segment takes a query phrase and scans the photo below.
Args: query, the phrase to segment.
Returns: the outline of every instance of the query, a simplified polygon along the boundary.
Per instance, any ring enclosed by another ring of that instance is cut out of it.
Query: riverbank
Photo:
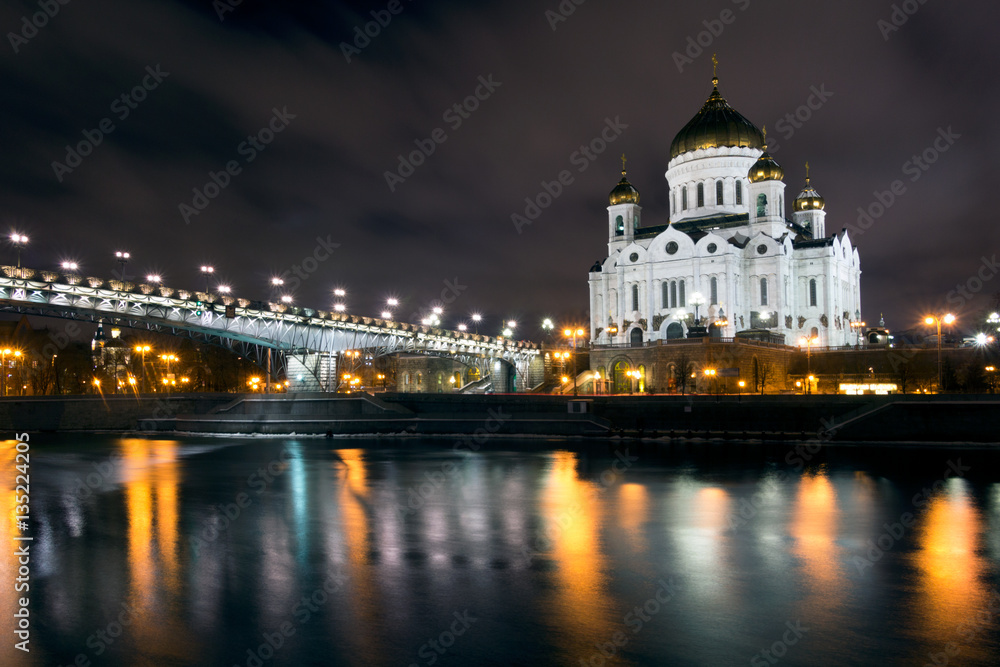
[[[182,433],[262,435],[433,434],[480,436],[487,434],[573,436],[623,435],[695,439],[812,440],[851,442],[964,443],[993,444],[1000,442],[1000,398],[994,395],[784,396],[612,396],[490,395],[364,394],[330,396],[326,394],[237,395],[229,394],[182,394],[109,397],[92,396],[7,398],[0,401],[0,425],[5,431]]]

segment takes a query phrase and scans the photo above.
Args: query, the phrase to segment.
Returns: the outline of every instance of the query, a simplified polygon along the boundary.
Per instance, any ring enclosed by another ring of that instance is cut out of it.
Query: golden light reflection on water
[[[836,491],[825,470],[812,474],[804,474],[799,483],[792,520],[789,530],[794,542],[792,552],[801,562],[801,583],[812,595],[807,599],[808,613],[818,617],[825,615],[843,602],[844,574],[841,564],[840,549],[836,543],[840,513]]]
[[[182,596],[178,570],[178,503],[177,490],[180,480],[177,441],[137,439],[120,440],[122,472],[127,519],[127,553],[130,583],[126,603],[131,611],[130,634],[135,642],[143,644],[154,654],[180,660],[190,660],[196,650],[190,641],[178,642],[174,637],[187,635],[184,619],[174,615],[174,605]]]
[[[729,571],[725,561],[726,533],[729,527],[731,499],[727,491],[719,487],[707,486],[683,480],[676,499],[680,505],[671,513],[676,517],[682,517],[682,522],[675,531],[677,548],[683,570],[691,575],[690,586],[692,593],[713,604],[732,595],[732,589],[723,573]]]
[[[368,477],[362,449],[343,449],[334,451],[341,459],[336,465],[341,471],[339,503],[342,513],[342,526],[347,552],[346,588],[338,594],[348,601],[357,632],[348,628],[345,637],[355,655],[362,655],[375,662],[381,662],[383,655],[378,640],[378,634],[361,629],[378,627],[383,621],[381,597],[374,569],[368,558],[370,547],[370,522],[366,506],[369,496]],[[340,632],[344,632],[344,628],[336,628]]]
[[[626,534],[632,551],[636,553],[643,553],[647,551],[647,542],[645,538],[644,527],[647,520],[649,505],[648,490],[643,484],[625,483],[620,486],[618,507],[619,511],[618,522]]]
[[[599,494],[612,492],[592,483],[580,480],[577,475],[577,454],[558,450],[553,455],[551,468],[542,482],[543,487],[540,502],[544,523],[540,533],[552,543],[547,555],[556,563],[554,598],[545,608],[553,610],[557,629],[552,638],[569,653],[572,665],[593,655],[595,641],[603,641],[621,628],[621,617],[614,618],[605,573],[607,566],[598,531],[602,523],[602,499]]]
[[[914,555],[918,572],[919,620],[923,627],[922,634],[930,643],[943,645],[952,641],[964,645],[959,629],[961,624],[972,619],[976,612],[985,606],[989,592],[983,581],[987,571],[987,562],[978,552],[983,530],[982,518],[971,497],[967,482],[959,479],[950,479],[944,491],[931,498],[917,526],[917,549]],[[967,661],[971,657],[967,646],[958,657]]]

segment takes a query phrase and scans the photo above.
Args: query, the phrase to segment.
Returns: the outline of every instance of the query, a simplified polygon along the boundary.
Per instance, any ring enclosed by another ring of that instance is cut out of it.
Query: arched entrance
[[[684,337],[683,326],[678,322],[672,322],[667,325],[666,334],[667,339],[680,339]]]
[[[635,326],[630,332],[630,346],[641,346],[643,343],[643,333],[641,328]]]
[[[632,380],[627,374],[632,368],[631,363],[624,359],[616,362],[612,367],[612,392],[616,394],[626,394],[631,392]]]

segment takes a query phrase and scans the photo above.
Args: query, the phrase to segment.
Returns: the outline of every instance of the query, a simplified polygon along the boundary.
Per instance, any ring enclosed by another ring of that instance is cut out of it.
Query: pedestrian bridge
[[[294,390],[336,390],[337,364],[344,352],[362,350],[374,356],[406,352],[450,357],[479,370],[482,377],[489,376],[498,366],[511,365],[516,370],[517,390],[528,388],[530,362],[540,354],[535,343],[361,316],[244,299],[229,295],[170,288],[162,285],[83,276],[74,273],[2,266],[0,270],[0,311],[39,316],[71,319],[170,334],[224,347],[256,363],[272,376],[287,376]]]

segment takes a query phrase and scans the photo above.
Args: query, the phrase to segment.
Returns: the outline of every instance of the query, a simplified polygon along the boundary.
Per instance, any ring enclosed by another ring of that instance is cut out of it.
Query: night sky
[[[627,153],[628,177],[641,193],[644,225],[663,224],[668,216],[667,166],[671,140],[711,93],[712,53],[718,53],[721,94],[753,123],[768,126],[773,156],[785,168],[788,202],[801,190],[808,159],[814,185],[827,201],[827,231],[858,227],[858,207],[868,208],[898,178],[906,190],[855,242],[861,248],[863,317],[872,324],[883,310],[890,328],[909,329],[929,307],[969,313],[1000,292],[1000,276],[979,284],[978,301],[962,306],[955,285],[966,285],[1000,246],[995,201],[1000,132],[993,1],[904,3],[910,17],[885,0],[826,3],[750,0],[668,3],[593,0],[557,3],[443,2],[208,2],[42,0],[59,9],[40,29],[26,28],[22,18],[40,11],[38,2],[5,2],[0,10],[0,61],[1,223],[32,237],[23,264],[46,269],[72,258],[90,275],[111,276],[116,249],[131,252],[130,277],[159,272],[171,287],[203,288],[198,265],[211,263],[239,297],[268,298],[270,276],[287,272],[297,305],[329,309],[335,285],[348,289],[348,312],[378,316],[388,295],[402,299],[398,320],[418,318],[445,293],[445,326],[453,327],[475,310],[487,315],[491,334],[502,317],[520,319],[520,337],[538,338],[540,317],[585,320],[588,267],[606,256],[607,195],[620,177],[620,154]],[[567,168],[574,180],[532,224],[517,229],[511,218]],[[436,132],[444,140],[402,183],[385,175]],[[626,126],[594,161],[573,154],[599,136],[610,120]],[[926,171],[905,164],[950,130],[953,138]],[[74,168],[65,148],[95,136],[102,123],[112,130]],[[235,173],[210,201],[194,198],[229,162]],[[825,98],[797,128],[787,120],[818,89]],[[679,66],[677,60],[700,35],[707,47]],[[280,131],[256,147],[246,140],[270,124]],[[481,98],[464,118],[452,108],[478,91]],[[388,25],[371,24],[367,45],[355,32],[374,20],[372,10]],[[14,263],[14,249],[7,245],[1,260]],[[195,214],[180,207],[208,204]]]

